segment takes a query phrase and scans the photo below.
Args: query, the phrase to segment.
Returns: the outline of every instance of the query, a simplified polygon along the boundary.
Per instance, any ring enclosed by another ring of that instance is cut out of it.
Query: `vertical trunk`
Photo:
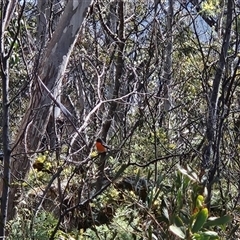
[[[124,45],[125,47],[124,38],[124,2],[123,0],[119,0],[117,6],[117,15],[119,20],[118,31],[118,37],[119,41],[117,44],[117,59],[116,70],[114,80],[114,85],[113,89],[112,96],[111,96],[113,99],[118,97],[121,84],[121,79],[123,71],[124,62],[123,57]],[[101,136],[104,140],[105,141],[109,130],[111,126],[117,107],[117,102],[112,101],[107,114],[106,120],[103,122],[101,130]],[[102,182],[104,174],[104,170],[106,158],[103,154],[100,158],[101,163],[98,167],[98,173],[96,189],[97,191],[101,189],[102,185]]]
[[[164,59],[165,57],[165,59],[163,67],[163,71],[164,71],[162,80],[164,84],[163,90],[164,106],[164,111],[167,112],[171,107],[171,98],[170,94],[169,85],[171,84],[172,72],[172,58],[173,42],[172,44],[173,38],[172,24],[173,20],[173,4],[174,4],[173,0],[169,0],[168,5],[167,18],[167,22],[166,26],[167,26],[166,46],[164,51],[165,53]]]
[[[118,37],[119,41],[117,44],[117,51],[116,70],[114,80],[114,85],[113,89],[112,98],[117,98],[119,94],[119,90],[121,85],[121,78],[123,71],[124,62],[123,57],[124,45],[125,47],[124,38],[124,2],[123,0],[119,0],[118,2],[117,9],[117,13],[119,21],[118,26]],[[113,119],[117,106],[117,102],[112,101],[110,106],[107,115],[106,119],[102,126],[101,133],[102,138],[105,140]]]
[[[52,93],[63,77],[72,49],[79,34],[81,25],[87,12],[87,9],[91,3],[91,0],[79,1],[73,0],[69,0],[61,17],[53,36],[47,46],[39,67],[38,73],[36,73],[34,81],[34,86],[32,98],[27,111],[22,121],[18,134],[16,138],[15,147],[13,154],[18,154],[18,160],[13,162],[11,166],[14,178],[12,181],[12,186],[9,201],[9,219],[13,218],[15,214],[14,208],[18,202],[21,191],[21,186],[18,184],[14,184],[15,180],[20,181],[24,179],[29,170],[30,164],[29,157],[27,154],[28,150],[35,151],[37,150],[41,141],[42,137],[46,130],[47,124],[49,120],[52,109],[52,101],[48,95],[47,91],[43,87],[41,81]]]
[[[208,203],[210,200],[212,183],[217,170],[219,165],[219,145],[217,148],[217,142],[220,137],[221,132],[218,126],[219,119],[218,118],[218,112],[219,98],[218,100],[219,91],[222,80],[222,76],[226,65],[226,61],[227,53],[229,49],[231,35],[232,19],[233,16],[232,11],[233,11],[232,6],[233,8],[232,0],[229,0],[227,4],[227,16],[225,28],[225,32],[223,38],[222,47],[219,60],[214,79],[213,84],[213,89],[210,98],[208,109],[207,130],[206,129],[207,144],[204,149],[203,157],[202,162],[202,169],[204,170],[209,169],[208,180],[207,179],[209,196]]]
[[[0,33],[0,72],[2,83],[2,110],[3,114],[2,119],[2,130],[3,152],[3,168],[2,187],[1,204],[0,227],[0,238],[5,240],[6,230],[6,225],[8,214],[9,191],[10,181],[10,146],[9,133],[10,135],[9,128],[9,57],[11,56],[11,52],[5,52],[5,37],[4,35],[7,28],[17,5],[17,1],[14,0],[6,2],[1,1],[1,13],[0,26],[1,24]]]
[[[166,12],[166,38],[165,49],[163,50],[164,54],[163,59],[164,59],[163,68],[163,73],[161,79],[161,83],[160,83],[163,87],[163,96],[164,102],[162,111],[163,111],[160,121],[160,125],[161,124],[165,122],[165,117],[166,113],[170,110],[172,104],[171,102],[171,98],[169,86],[170,86],[172,79],[172,63],[173,43],[173,8],[174,2],[173,0],[169,0],[168,3],[168,8]],[[157,161],[155,164],[155,181],[157,181],[158,174],[158,170]],[[170,122],[169,120],[169,124],[170,126]]]
[[[226,63],[227,52],[229,48],[230,39],[231,35],[232,15],[232,1],[228,1],[227,9],[228,9],[227,19],[225,29],[225,33],[224,35],[220,57],[215,76],[213,83],[213,89],[211,94],[208,112],[207,129],[206,134],[208,142],[207,150],[206,152],[207,154],[203,160],[202,165],[203,163],[203,168],[208,167],[209,165],[214,163],[212,148],[215,141],[217,132],[216,133],[217,127],[217,120],[218,100],[219,90],[222,78],[222,74],[223,74]]]
[[[4,59],[4,61],[1,57],[1,63],[3,68],[1,72],[2,84],[2,89],[3,95],[2,93],[3,119],[2,133],[3,145],[3,150],[4,158],[3,167],[4,165],[3,174],[3,181],[1,201],[1,217],[0,222],[1,220],[0,231],[0,237],[4,237],[5,235],[5,229],[7,218],[7,209],[9,197],[10,174],[10,154],[9,133],[9,98],[8,94],[9,86],[9,78],[8,59]]]
[[[37,23],[37,37],[38,45],[42,45],[39,48],[39,50],[43,48],[45,45],[47,39],[48,25],[47,18],[48,20],[49,14],[49,1],[42,0],[38,0],[37,3],[38,12]]]

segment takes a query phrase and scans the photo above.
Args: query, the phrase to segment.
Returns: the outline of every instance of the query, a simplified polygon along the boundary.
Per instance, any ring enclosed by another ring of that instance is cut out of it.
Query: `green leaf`
[[[161,189],[158,189],[156,193],[152,190],[148,196],[149,196],[149,202],[148,200],[149,207],[153,207],[151,206],[153,205],[155,201],[157,201],[158,198],[161,192],[162,192]]]
[[[184,175],[186,176],[191,180],[195,182],[196,182],[196,179],[192,176],[190,175],[188,171],[179,165],[177,166],[179,171]]]
[[[201,235],[204,236],[214,237],[218,237],[218,233],[214,231],[204,231],[206,232],[202,232]]]
[[[184,196],[182,195],[182,191],[180,189],[177,193],[177,197],[176,195],[177,201],[177,205],[180,210],[183,206],[183,204]]]
[[[218,236],[218,234],[216,232],[212,231],[204,231],[206,232],[195,233],[193,234],[193,238],[191,239],[198,240],[210,240],[219,239]]]
[[[185,233],[181,230],[182,229],[174,225],[171,225],[169,228],[169,230],[177,236],[182,239],[185,239],[186,235],[185,237]]]
[[[204,208],[197,214],[196,219],[192,228],[192,233],[196,233],[202,228],[208,217],[208,209],[206,208]]]
[[[179,216],[185,225],[188,225],[190,223],[190,219],[188,215],[188,212],[187,211],[182,209],[181,211],[180,209]]]
[[[152,235],[152,226],[149,226],[148,231],[148,238],[151,239]]]
[[[165,218],[169,221],[169,215],[168,210],[165,206],[162,210],[162,213]]]
[[[178,216],[175,216],[174,218],[174,222],[177,227],[181,227],[184,226],[183,220]]]
[[[227,224],[232,218],[230,218],[232,217],[228,215],[224,215],[224,216],[217,218],[214,217],[213,219],[213,217],[208,219],[208,220],[204,225],[204,227],[218,226]]]
[[[204,197],[201,195],[199,195],[196,200],[196,206],[199,210],[200,209],[203,207],[204,203]]]
[[[153,204],[155,202],[153,200],[154,196],[153,195],[153,191],[150,191],[148,204],[150,208]]]

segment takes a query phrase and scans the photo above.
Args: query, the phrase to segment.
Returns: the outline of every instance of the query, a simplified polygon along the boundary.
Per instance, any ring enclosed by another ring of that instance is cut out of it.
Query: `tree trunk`
[[[222,82],[222,78],[226,64],[226,59],[230,44],[231,33],[233,12],[232,6],[233,8],[232,0],[229,0],[227,4],[227,16],[225,28],[225,32],[223,38],[222,47],[218,64],[213,82],[213,87],[208,108],[207,130],[206,131],[207,145],[205,146],[202,161],[202,168],[204,172],[207,168],[209,170],[207,182],[208,194],[208,198],[207,200],[210,205],[211,192],[212,186],[216,172],[218,171],[219,165],[220,151],[220,147],[218,139],[220,139],[222,132],[219,126],[220,118],[218,117],[219,107],[219,90]]]
[[[2,187],[1,202],[0,228],[0,238],[5,240],[6,230],[6,226],[8,214],[7,212],[9,200],[10,170],[10,155],[11,153],[10,148],[10,144],[9,133],[10,135],[9,126],[9,59],[12,53],[12,46],[11,44],[7,53],[6,51],[5,40],[6,39],[5,34],[10,21],[15,10],[17,4],[17,0],[13,0],[5,3],[3,1],[1,2],[0,35],[0,72],[2,84],[2,113],[3,111],[2,120],[2,130],[3,152],[3,174],[1,186]],[[16,41],[16,38],[19,32],[18,28],[15,36],[15,40],[13,40],[12,44]],[[18,18],[21,19],[21,13]]]
[[[8,94],[9,86],[9,76],[8,59],[4,59],[4,63],[3,61],[2,64],[4,71],[1,71],[2,84],[2,88],[3,94],[2,93],[3,125],[2,124],[3,131],[2,129],[3,149],[4,158],[3,167],[4,165],[3,172],[3,178],[1,202],[1,218],[0,237],[4,237],[5,235],[5,229],[7,218],[7,208],[9,200],[9,194],[10,172],[10,167],[9,169],[10,161],[10,156],[9,125],[9,98]]]
[[[18,157],[12,163],[11,168],[13,173],[9,204],[9,219],[13,218],[15,214],[14,208],[18,202],[21,195],[21,187],[19,183],[25,178],[29,170],[30,164],[29,154],[27,154],[28,150],[33,152],[37,150],[40,144],[42,137],[45,132],[50,116],[52,108],[52,101],[48,95],[47,91],[43,88],[42,83],[53,93],[58,84],[61,82],[72,50],[76,40],[79,34],[81,25],[87,12],[87,9],[91,3],[91,0],[79,1],[73,0],[69,0],[63,14],[60,19],[52,38],[48,44],[41,60],[41,65],[37,68],[39,69],[34,78],[32,96],[28,109],[23,119],[17,136],[15,142],[15,147],[12,154]]]

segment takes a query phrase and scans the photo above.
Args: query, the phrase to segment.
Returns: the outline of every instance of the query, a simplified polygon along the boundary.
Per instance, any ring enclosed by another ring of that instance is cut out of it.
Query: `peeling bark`
[[[42,137],[45,132],[52,110],[52,101],[47,92],[41,84],[41,80],[46,85],[50,92],[54,93],[54,89],[62,80],[69,58],[71,52],[80,32],[80,28],[87,12],[87,10],[91,3],[91,0],[80,1],[73,0],[69,0],[63,13],[60,19],[57,27],[41,59],[39,69],[35,76],[33,85],[32,98],[27,111],[22,121],[15,143],[15,147],[12,155],[18,155],[17,159],[11,165],[13,175],[10,195],[9,208],[9,219],[13,218],[15,213],[14,208],[18,202],[21,195],[21,188],[20,184],[15,184],[16,182],[21,182],[25,177],[29,170],[30,164],[30,160],[27,152],[31,150],[33,152],[37,150],[40,144]]]

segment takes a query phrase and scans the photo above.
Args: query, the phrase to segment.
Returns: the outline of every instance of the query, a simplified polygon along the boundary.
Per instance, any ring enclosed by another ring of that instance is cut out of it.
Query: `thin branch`
[[[10,58],[10,57],[12,54],[13,49],[16,42],[21,28],[20,25],[21,27],[21,22],[25,6],[25,0],[24,0],[21,9],[17,22],[18,23],[17,32],[16,32],[13,40],[10,47],[8,52],[6,56],[7,59]]]
[[[186,153],[182,154],[172,154],[164,156],[154,159],[150,161],[145,164],[139,164],[135,162],[129,163],[128,162],[129,167],[130,165],[137,166],[142,168],[147,167],[150,165],[155,163],[159,161],[166,160],[170,158],[178,157],[182,157],[188,154]]]

